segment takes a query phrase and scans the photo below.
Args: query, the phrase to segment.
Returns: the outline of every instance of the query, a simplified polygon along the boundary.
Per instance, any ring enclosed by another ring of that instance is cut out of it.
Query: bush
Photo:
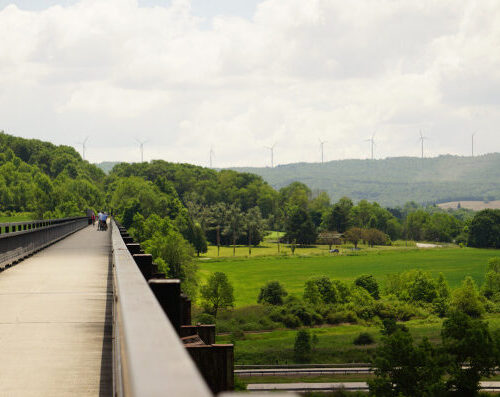
[[[205,324],[214,324],[216,323],[215,318],[213,315],[206,313],[200,313],[196,318],[196,323]]]
[[[309,361],[311,357],[311,339],[310,334],[308,330],[299,330],[297,333],[294,345],[294,352],[295,360],[300,363]]]
[[[375,340],[371,334],[364,332],[365,333],[361,333],[354,339],[353,343],[356,345],[369,345],[375,343]]]
[[[281,284],[277,281],[271,281],[261,288],[258,298],[258,303],[266,303],[272,305],[283,305],[283,299],[288,293]]]
[[[369,292],[372,297],[377,300],[380,298],[379,293],[379,286],[376,280],[373,275],[361,275],[356,279],[354,283],[358,286],[365,289],[365,290]]]
[[[343,323],[356,323],[358,322],[358,318],[355,312],[348,310],[344,310],[346,311],[341,311],[337,312],[333,311],[329,312],[326,317],[326,321],[328,324],[335,325]]]

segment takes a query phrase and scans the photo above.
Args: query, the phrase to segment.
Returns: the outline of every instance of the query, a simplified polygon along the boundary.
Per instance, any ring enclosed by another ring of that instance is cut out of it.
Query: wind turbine
[[[428,139],[427,137],[423,136],[421,129],[420,131],[420,137],[419,139],[421,143],[421,157],[423,160],[424,156],[424,140]]]
[[[274,168],[274,148],[276,144],[275,142],[273,145],[269,147],[267,146],[264,147],[270,150],[271,158],[271,168]]]
[[[324,159],[324,144],[329,142],[325,141],[320,141],[322,140],[318,138],[320,143],[321,155],[321,162],[323,165]]]
[[[212,146],[210,147],[209,156],[209,160],[210,168],[212,168],[213,162],[213,157],[215,157],[215,154],[213,150]]]
[[[374,139],[375,133],[373,133],[370,139],[365,140],[365,141],[370,142],[371,150],[371,158],[373,161],[374,157],[374,149],[375,141]]]
[[[471,142],[472,146],[471,149],[472,157],[474,157],[474,138],[477,132],[473,132],[475,133],[472,133],[471,138]]]
[[[84,161],[85,159],[86,143],[88,141],[89,137],[88,135],[83,141],[84,142],[78,142],[76,143],[82,145],[82,157]]]
[[[148,142],[148,140],[140,141],[140,140],[136,138],[134,139],[138,142],[141,154],[141,164],[143,161],[143,150],[144,144]]]

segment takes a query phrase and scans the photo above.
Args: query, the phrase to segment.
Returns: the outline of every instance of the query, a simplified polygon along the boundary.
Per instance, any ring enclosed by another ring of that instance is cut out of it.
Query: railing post
[[[148,254],[133,254],[132,256],[141,272],[146,280],[152,279],[153,271],[152,255]]]
[[[148,282],[157,300],[177,332],[180,336],[181,318],[181,301],[180,296],[181,292],[180,285],[180,280],[176,279],[152,279]]]
[[[138,254],[142,254],[144,253],[141,248],[140,244],[136,243],[126,243],[126,247],[127,247],[131,255]]]

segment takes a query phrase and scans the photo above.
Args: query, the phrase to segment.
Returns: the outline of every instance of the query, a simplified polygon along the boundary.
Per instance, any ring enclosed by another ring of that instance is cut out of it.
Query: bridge
[[[0,370],[0,395],[17,396],[174,396],[209,397],[234,388],[234,360],[233,345],[215,345],[215,326],[191,325],[191,301],[181,292],[179,280],[166,279],[152,260],[119,224],[111,219],[109,231],[97,231],[86,217],[0,224],[0,355],[2,364]]]

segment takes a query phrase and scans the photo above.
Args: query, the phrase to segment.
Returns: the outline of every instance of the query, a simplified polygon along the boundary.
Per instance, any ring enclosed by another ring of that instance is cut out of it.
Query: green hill
[[[356,200],[364,199],[376,201],[386,206],[401,205],[408,201],[415,201],[421,203],[435,203],[459,200],[489,200],[500,199],[500,152],[476,157],[463,157],[447,155],[423,159],[411,157],[388,158],[381,160],[343,160],[320,163],[300,163],[281,165],[274,168],[260,168],[256,167],[234,168],[234,170],[253,173],[262,176],[269,184],[278,189],[295,181],[303,182],[313,190],[325,190],[335,201],[344,195]]]

